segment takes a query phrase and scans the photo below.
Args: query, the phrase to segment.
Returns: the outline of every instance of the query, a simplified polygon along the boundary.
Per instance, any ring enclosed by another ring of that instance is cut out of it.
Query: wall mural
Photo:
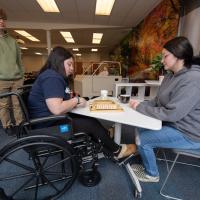
[[[137,27],[133,28],[129,35],[122,41],[118,49],[117,48],[112,56],[112,58],[116,60],[120,60],[124,66],[128,67],[128,74],[131,75],[135,74],[139,71],[141,71],[148,68],[154,57],[155,57],[161,52],[163,44],[177,35],[179,16],[179,0],[164,0],[139,24]]]

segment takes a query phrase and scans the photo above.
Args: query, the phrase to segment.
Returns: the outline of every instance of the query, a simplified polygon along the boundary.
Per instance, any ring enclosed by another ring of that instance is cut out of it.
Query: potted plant
[[[161,83],[164,77],[164,67],[161,61],[162,59],[162,54],[159,54],[155,56],[152,61],[150,65],[151,69],[156,72],[157,72],[159,77],[159,80]]]

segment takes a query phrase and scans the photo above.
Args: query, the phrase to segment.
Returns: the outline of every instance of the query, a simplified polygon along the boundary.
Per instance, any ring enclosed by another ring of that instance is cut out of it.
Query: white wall
[[[24,55],[22,55],[22,62],[25,68],[25,72],[39,71],[44,64],[45,64],[47,57],[48,56],[34,55],[30,56]],[[79,62],[83,62],[83,64],[85,63],[98,62],[104,60],[108,60],[108,55],[106,54],[100,56],[100,54],[98,53],[92,53],[88,54],[82,54],[82,56],[80,57],[75,57],[76,61]]]
[[[85,54],[83,52],[82,56],[76,56],[76,60],[80,62],[97,62],[105,60],[108,60],[109,58],[108,54],[104,53],[106,54],[102,54],[101,52],[101,54],[97,52],[94,52]]]

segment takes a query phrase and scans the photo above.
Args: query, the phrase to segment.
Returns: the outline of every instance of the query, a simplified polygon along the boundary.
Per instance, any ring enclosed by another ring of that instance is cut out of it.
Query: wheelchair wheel
[[[7,199],[16,199],[43,200],[54,200],[58,198],[70,188],[76,178],[78,172],[78,168],[73,151],[71,147],[67,142],[60,138],[52,136],[40,135],[41,136],[30,136],[22,138],[10,143],[0,150],[0,188],[4,189],[5,193],[9,198]]]

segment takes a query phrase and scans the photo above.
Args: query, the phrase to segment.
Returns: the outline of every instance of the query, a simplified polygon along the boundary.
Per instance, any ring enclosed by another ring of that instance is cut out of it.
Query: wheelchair
[[[24,116],[24,119],[19,126],[19,131],[17,134],[15,139],[3,147],[0,151],[0,199],[17,200],[27,199],[32,200],[55,200],[62,196],[73,184],[77,177],[83,185],[91,187],[99,183],[101,176],[97,169],[98,153],[102,151],[102,146],[99,142],[94,142],[91,137],[84,133],[73,133],[73,128],[71,124],[71,119],[66,115],[52,116],[34,119],[30,119],[27,107],[27,99],[30,88],[21,88],[22,90],[15,92],[0,94],[0,98],[6,98],[15,95],[19,101],[22,112]],[[33,128],[34,126],[42,123],[64,121],[67,123],[44,128]]]

